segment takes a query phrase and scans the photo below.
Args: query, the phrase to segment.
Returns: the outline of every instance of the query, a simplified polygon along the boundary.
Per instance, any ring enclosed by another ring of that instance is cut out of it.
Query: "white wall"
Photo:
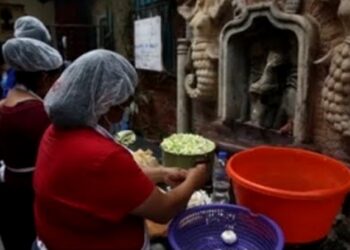
[[[51,25],[55,23],[54,1],[50,1],[44,4],[39,2],[38,0],[0,0],[0,4],[1,3],[19,4],[24,6],[24,10],[26,14],[35,16],[41,20],[47,25]]]

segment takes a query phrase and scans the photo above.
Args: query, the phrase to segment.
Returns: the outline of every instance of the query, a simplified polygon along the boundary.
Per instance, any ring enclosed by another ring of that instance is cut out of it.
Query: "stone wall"
[[[312,103],[313,113],[312,119],[313,125],[313,137],[315,145],[319,147],[325,153],[330,153],[330,154],[343,159],[347,159],[346,150],[343,146],[340,134],[333,131],[328,123],[324,118],[324,115],[321,103],[321,90],[328,72],[329,64],[317,65],[315,70],[311,79],[315,79],[313,83],[311,83],[312,88],[311,92],[312,94],[310,102]],[[329,1],[324,1],[315,0],[311,1],[304,1],[304,13],[313,17],[317,21],[319,28],[319,46],[317,55],[317,59],[323,56],[332,48],[337,44],[340,43],[343,36],[342,26],[337,17],[337,10],[339,1],[335,0]]]
[[[332,130],[329,123],[325,120],[323,110],[321,103],[321,90],[328,73],[329,67],[329,63],[319,65],[315,65],[311,79],[315,79],[311,84],[310,82],[311,90],[310,102],[312,109],[312,117],[310,117],[313,126],[313,143],[324,153],[332,155],[342,159],[348,160],[348,154],[345,152],[348,150],[343,143],[340,135]],[[329,50],[333,48],[343,40],[343,31],[342,26],[337,16],[337,11],[339,3],[339,0],[322,1],[318,0],[311,0],[309,1],[304,1],[303,14],[312,17],[317,22],[319,30],[319,46],[317,49],[316,59],[322,57],[327,54]]]
[[[139,84],[137,97],[138,111],[133,117],[132,122],[133,129],[138,133],[150,139],[158,141],[170,134],[176,132],[176,79],[175,77],[165,73],[158,73],[143,71],[139,71]]]
[[[342,141],[341,136],[330,128],[330,124],[325,120],[321,102],[321,91],[328,73],[329,63],[325,63],[318,65],[314,64],[311,70],[310,95],[309,99],[310,113],[309,121],[311,125],[312,140],[311,143],[313,149],[328,154],[335,156],[342,159],[349,160],[350,153],[350,148],[346,142]],[[316,54],[313,58],[317,59],[321,58],[328,53],[329,50],[342,41],[343,37],[343,31],[342,26],[337,16],[337,12],[339,0],[304,0],[302,3],[301,14],[309,17],[318,26],[318,41],[317,48],[315,48]],[[199,132],[207,128],[204,126],[213,120],[212,114],[217,112],[215,103],[207,103],[199,106],[196,103],[192,120],[194,126],[194,131]],[[247,4],[254,4],[262,2],[269,2],[269,0],[247,0]],[[277,1],[283,6],[284,0]]]

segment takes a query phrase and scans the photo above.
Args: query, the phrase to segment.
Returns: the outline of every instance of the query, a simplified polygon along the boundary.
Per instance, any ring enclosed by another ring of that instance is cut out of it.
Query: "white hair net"
[[[32,38],[38,40],[39,40],[48,44],[51,42],[51,37],[49,32],[43,23],[38,19],[32,16],[24,16],[17,19],[14,26],[14,35],[16,38],[23,37]]]
[[[134,68],[125,58],[118,54],[110,51],[99,49],[85,54],[80,57],[68,67],[54,85],[45,98],[45,107],[53,124],[62,127],[96,126],[101,116],[107,113],[111,107],[125,102],[134,94],[137,83],[137,74]]]
[[[63,64],[63,60],[60,54],[57,50],[46,44],[40,41],[34,39],[28,38],[15,38],[9,40],[3,45],[2,49],[4,60],[8,64],[14,69],[18,71],[31,72],[47,71],[54,70],[60,68]]]

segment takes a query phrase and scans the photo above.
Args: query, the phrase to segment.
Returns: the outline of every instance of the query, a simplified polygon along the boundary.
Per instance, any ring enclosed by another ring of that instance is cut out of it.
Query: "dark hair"
[[[30,72],[16,71],[16,83],[19,84],[23,84],[25,87],[34,92],[36,92],[40,86],[39,87],[39,83],[43,73],[45,73],[49,75],[58,75],[62,73],[63,69],[63,67],[61,67],[59,68],[54,70],[48,71]]]

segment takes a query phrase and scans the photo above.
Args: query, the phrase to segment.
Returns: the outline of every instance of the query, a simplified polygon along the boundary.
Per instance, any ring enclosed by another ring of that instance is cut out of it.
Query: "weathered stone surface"
[[[192,34],[191,57],[188,63],[190,69],[184,83],[187,94],[193,99],[210,100],[215,100],[217,96],[217,85],[218,78],[217,71],[217,67],[219,40],[219,34],[225,22],[226,17],[230,16],[230,0],[196,0],[198,1],[189,0],[182,4],[178,9],[180,13],[188,23],[191,28]]]
[[[310,72],[310,80],[309,84],[310,88],[310,95],[308,99],[311,111],[309,119],[311,126],[312,141],[316,147],[321,148],[323,152],[327,153],[341,159],[350,159],[350,149],[344,144],[340,135],[331,129],[324,115],[324,109],[322,105],[322,96],[321,92],[329,69],[330,64],[324,64],[320,65],[315,65],[314,69]],[[301,11],[303,15],[310,17],[317,24],[319,31],[319,41],[318,46],[315,50],[315,58],[320,58],[326,54],[330,49],[341,43],[344,38],[344,32],[340,21],[337,15],[339,0],[303,0]],[[247,4],[254,4],[264,2],[268,2],[268,0],[248,0]],[[282,7],[285,1],[282,0],[277,2],[279,2]]]
[[[161,74],[149,72],[139,72],[139,79],[140,83],[138,88],[143,97],[142,98],[138,98],[139,112],[133,117],[132,124],[136,132],[141,134],[149,139],[160,140],[164,137],[172,133],[176,132],[176,82],[175,78],[166,74]]]

